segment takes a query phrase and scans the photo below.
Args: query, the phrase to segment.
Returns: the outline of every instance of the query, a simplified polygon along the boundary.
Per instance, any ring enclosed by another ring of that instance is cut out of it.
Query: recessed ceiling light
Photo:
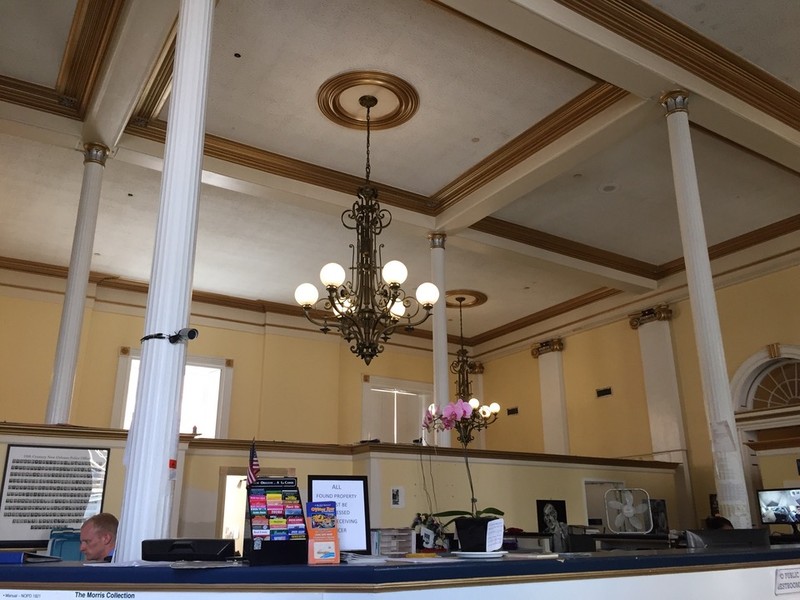
[[[600,192],[606,193],[610,193],[615,191],[619,188],[616,184],[610,183],[608,184],[604,184],[602,185],[598,188]]]

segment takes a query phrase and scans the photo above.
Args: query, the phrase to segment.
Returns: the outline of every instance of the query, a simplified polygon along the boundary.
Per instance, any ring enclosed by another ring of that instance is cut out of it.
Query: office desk
[[[377,565],[307,565],[178,569],[162,564],[155,566],[85,566],[74,562],[0,566],[0,598],[43,600],[97,598],[104,600],[159,600],[178,597],[208,599],[235,596],[237,600],[340,600],[355,596],[381,596],[393,600],[410,599],[429,600],[451,598],[462,600],[501,598],[505,600],[562,600],[566,598],[599,598],[664,600],[720,598],[750,600],[775,597],[777,590],[800,598],[800,546],[783,545],[770,548],[734,550],[648,550],[636,552],[614,551],[542,559],[519,554],[491,560],[459,559],[443,563],[430,559],[417,563],[388,563]]]

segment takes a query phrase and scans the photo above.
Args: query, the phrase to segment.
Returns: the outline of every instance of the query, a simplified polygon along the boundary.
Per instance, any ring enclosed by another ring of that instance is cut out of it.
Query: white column
[[[54,363],[53,376],[45,420],[49,424],[67,423],[69,419],[85,306],[86,297],[105,161],[108,155],[108,148],[100,144],[91,143],[84,146],[84,171],[64,300]]]
[[[569,454],[568,418],[567,413],[563,368],[563,343],[559,338],[539,343],[532,348],[532,355],[538,359],[543,435],[544,452],[552,454]]]
[[[679,463],[682,467],[678,484],[679,490],[677,512],[682,529],[697,526],[693,500],[687,450],[683,426],[683,419],[674,353],[669,322],[673,314],[667,305],[662,304],[631,316],[630,325],[638,334],[650,428],[653,459]]]
[[[171,343],[168,339],[148,336],[169,335],[187,326],[189,317],[196,236],[212,19],[215,0],[182,0],[179,16],[174,72],[153,264],[145,322],[136,408],[126,450],[126,473],[119,535],[115,561],[124,562],[141,558],[142,539],[167,537],[177,463],[178,430],[185,351],[184,343]]]
[[[433,354],[434,402],[441,410],[449,401],[449,369],[447,327],[445,270],[445,246],[446,234],[441,232],[432,232],[427,236],[430,242],[432,271],[432,282],[439,288],[440,295],[434,307],[432,328],[433,336]],[[451,443],[449,431],[437,432],[436,443],[441,446],[449,447]]]
[[[665,95],[661,101],[666,110],[673,174],[687,277],[705,406],[710,429],[716,491],[721,513],[732,521],[735,527],[751,527],[751,521],[742,461],[738,446],[732,402],[705,233],[691,141],[688,114],[688,95],[684,92],[676,91]]]

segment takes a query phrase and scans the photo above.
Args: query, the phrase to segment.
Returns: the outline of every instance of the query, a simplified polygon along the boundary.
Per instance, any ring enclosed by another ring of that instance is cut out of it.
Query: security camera
[[[190,328],[184,328],[169,336],[169,341],[173,344],[189,340],[193,340],[198,337],[199,333],[198,329]]]

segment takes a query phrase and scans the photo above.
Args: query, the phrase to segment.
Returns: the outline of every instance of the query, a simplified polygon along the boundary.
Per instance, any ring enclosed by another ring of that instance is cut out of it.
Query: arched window
[[[780,358],[767,362],[755,376],[748,392],[748,408],[755,410],[759,409],[780,408],[800,404],[800,360]]]

